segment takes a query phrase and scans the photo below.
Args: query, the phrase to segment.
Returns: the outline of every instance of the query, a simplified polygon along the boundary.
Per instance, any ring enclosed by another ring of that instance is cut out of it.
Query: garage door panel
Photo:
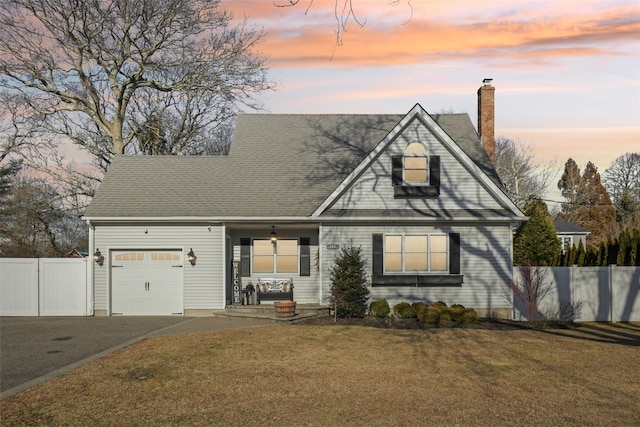
[[[112,313],[128,315],[167,315],[183,313],[183,282],[182,251],[176,250],[150,250],[148,251],[112,251]]]

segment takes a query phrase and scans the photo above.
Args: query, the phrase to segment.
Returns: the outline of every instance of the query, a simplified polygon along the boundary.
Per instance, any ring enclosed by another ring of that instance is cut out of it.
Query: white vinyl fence
[[[574,320],[579,321],[602,321],[617,322],[640,321],[640,267],[621,267],[612,265],[604,267],[539,267],[544,271],[545,281],[549,282],[552,286],[551,290],[541,302],[539,310],[542,314],[558,313],[562,306],[567,307],[568,305],[581,306],[580,315]],[[526,320],[527,316],[522,308],[516,308],[515,313],[516,320]],[[518,280],[518,267],[514,267],[514,280]]]
[[[7,258],[0,258],[0,316],[88,316],[93,315],[91,284],[87,280],[87,259],[73,258],[66,259],[54,258],[37,259]],[[640,267],[619,267],[614,265],[605,267],[544,267],[547,281],[551,283],[552,289],[540,304],[540,313],[557,313],[562,305],[581,305],[581,312],[575,321],[640,321]],[[517,320],[526,320],[525,310],[516,308],[514,316]],[[518,280],[518,267],[514,267],[514,279]]]
[[[0,316],[86,316],[92,314],[90,298],[91,292],[87,283],[87,260],[80,258],[0,258]]]

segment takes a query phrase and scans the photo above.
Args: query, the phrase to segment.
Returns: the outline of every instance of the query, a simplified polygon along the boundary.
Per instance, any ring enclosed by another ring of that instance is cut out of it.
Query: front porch
[[[275,311],[273,304],[247,305],[227,305],[224,310],[213,310],[213,316],[240,317],[267,319],[277,322],[293,322],[314,317],[325,316],[330,316],[329,306],[316,304],[303,304],[297,303],[294,316],[290,317],[277,317]]]

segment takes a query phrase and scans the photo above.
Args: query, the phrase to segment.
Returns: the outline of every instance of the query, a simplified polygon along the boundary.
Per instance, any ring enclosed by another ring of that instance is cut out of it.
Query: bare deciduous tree
[[[547,277],[547,270],[538,266],[530,264],[516,268],[516,273],[519,277],[514,282],[507,282],[508,295],[509,301],[515,308],[523,311],[529,321],[533,321],[540,320],[540,305],[543,300],[553,288],[553,284]]]
[[[526,143],[502,137],[495,140],[496,170],[510,198],[519,208],[523,209],[526,203],[531,197],[542,198],[553,178],[555,165],[551,163],[543,165],[535,163],[532,147]]]
[[[0,7],[0,85],[10,94],[19,94],[30,117],[42,117],[48,131],[63,136],[99,158],[101,164],[108,163],[111,155],[124,153],[143,139],[141,129],[150,125],[149,117],[165,120],[164,127],[176,146],[187,144],[196,133],[195,144],[201,144],[208,130],[230,118],[241,105],[259,107],[252,96],[273,87],[266,77],[265,59],[253,52],[263,33],[242,25],[232,27],[230,14],[220,7],[220,1],[178,0],[91,0],[83,1],[61,0],[5,0]]]
[[[604,175],[603,183],[612,199],[618,213],[619,221],[622,225],[637,225],[640,220],[640,153],[626,153],[614,160],[609,168],[605,170]]]
[[[4,220],[0,223],[0,252],[3,256],[18,257],[41,257],[62,256],[74,248],[85,244],[87,231],[86,226],[78,217],[76,212],[65,210],[56,190],[43,179],[31,177],[14,177],[11,190],[7,197],[3,198],[1,212]]]
[[[359,18],[359,13],[357,13],[355,3],[360,3],[353,0],[335,0],[334,7],[334,11],[335,27],[334,31],[336,38],[336,46],[343,45],[343,37],[347,30],[348,22],[353,21],[360,29],[366,25],[366,19]],[[402,3],[406,5],[409,9],[409,14],[407,22],[410,20],[413,14],[413,7],[410,0],[390,0],[386,3],[390,6],[396,6]],[[276,7],[294,7],[300,5],[300,0],[274,0],[273,3]],[[314,0],[308,0],[302,3],[306,5],[305,16],[313,5]],[[363,9],[367,7],[364,5]]]

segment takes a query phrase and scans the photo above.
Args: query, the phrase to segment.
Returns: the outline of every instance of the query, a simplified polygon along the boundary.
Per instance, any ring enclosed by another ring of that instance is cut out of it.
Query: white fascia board
[[[464,222],[478,223],[517,222],[525,222],[530,218],[525,216],[493,217],[485,217],[481,218],[473,217],[450,217],[430,218],[404,217],[400,218],[378,217],[364,217],[334,218],[323,216],[318,218],[323,223],[328,224],[343,223],[341,224],[358,223],[383,223],[391,226],[395,224],[406,223],[414,223],[418,222],[422,224],[434,223],[453,222],[457,223]]]
[[[310,216],[317,217],[334,203],[371,164],[386,148],[390,143],[408,124],[415,115],[420,112],[424,112],[423,108],[417,103],[400,121],[365,158],[340,184]]]
[[[209,223],[239,222],[237,221],[261,223],[264,222],[308,222],[311,218],[306,216],[302,217],[279,217],[274,217],[83,217],[81,218],[89,223],[108,222],[131,222],[150,223],[173,222],[194,223],[192,222]]]
[[[83,218],[89,225],[94,226],[99,222],[108,223],[120,222],[125,223],[145,223],[143,224],[172,222],[183,223],[192,223],[197,222],[201,223],[222,225],[240,222],[261,224],[266,222],[273,223],[316,223],[320,222],[329,223],[362,223],[366,222],[389,223],[387,224],[398,223],[415,222],[418,220],[423,223],[430,222],[507,222],[513,221],[520,222],[528,220],[528,217],[524,216],[496,216],[477,218],[479,217],[435,217],[431,218],[417,217],[334,217],[327,216],[313,217],[198,217],[99,217]]]

